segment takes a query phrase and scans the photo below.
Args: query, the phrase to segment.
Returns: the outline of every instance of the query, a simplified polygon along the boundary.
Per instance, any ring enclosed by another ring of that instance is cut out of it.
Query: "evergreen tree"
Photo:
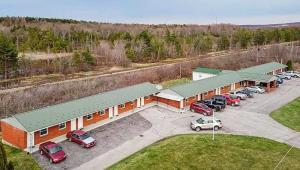
[[[218,49],[221,50],[227,50],[229,48],[230,44],[229,40],[226,34],[224,33],[223,32],[218,40]]]
[[[9,70],[11,70],[17,66],[17,62],[18,60],[17,58],[18,54],[16,48],[17,47],[13,44],[12,40],[0,33],[0,68],[4,74],[5,79],[7,78],[7,74]]]
[[[86,50],[83,52],[82,51],[82,56],[85,62],[89,65],[96,65],[95,57],[91,54],[89,50],[88,49]]]
[[[289,71],[293,70],[293,64],[292,60],[288,60],[287,64],[288,68],[287,68]]]
[[[77,52],[74,52],[72,60],[75,65],[80,65],[81,63],[81,58],[80,53],[76,51]]]

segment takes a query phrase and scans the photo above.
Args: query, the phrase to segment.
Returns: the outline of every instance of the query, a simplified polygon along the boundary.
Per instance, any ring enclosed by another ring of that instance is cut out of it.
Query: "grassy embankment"
[[[173,86],[187,83],[192,81],[192,79],[190,78],[180,78],[182,79],[177,79],[166,81],[165,81],[159,84],[163,86],[163,88],[168,88]]]
[[[21,150],[5,145],[4,146],[4,147],[6,151],[7,157],[11,162],[12,160],[15,170],[41,170],[41,169],[38,164],[33,158],[30,154],[28,154],[25,152]]]
[[[113,170],[115,169],[130,170],[151,169],[155,170],[160,169],[256,169],[274,169],[274,168],[290,148],[288,145],[267,139],[256,137],[243,136],[225,135],[217,135],[215,141],[212,142],[211,135],[180,135],[163,140],[153,144],[132,155],[107,169]],[[300,169],[300,149],[293,148],[288,154],[278,167],[278,169]]]
[[[294,130],[299,132],[300,130],[300,97],[298,97],[298,98],[284,106],[276,110],[271,113],[271,117],[280,123]]]

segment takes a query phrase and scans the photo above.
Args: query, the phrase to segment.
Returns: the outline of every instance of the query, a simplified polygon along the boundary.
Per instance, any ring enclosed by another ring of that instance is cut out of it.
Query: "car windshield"
[[[237,99],[237,96],[233,95],[229,97],[232,99]]]
[[[57,146],[50,148],[49,151],[51,154],[56,153],[62,150],[62,147],[60,146]]]
[[[199,124],[201,124],[205,121],[201,118],[200,118],[196,120]]]
[[[208,106],[206,105],[202,105],[203,108],[208,109]]]
[[[84,133],[84,134],[80,136],[80,139],[84,140],[90,137],[87,133]]]

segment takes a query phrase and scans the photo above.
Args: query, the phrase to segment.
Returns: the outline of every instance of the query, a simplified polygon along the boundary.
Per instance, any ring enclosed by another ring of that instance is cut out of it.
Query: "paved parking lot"
[[[287,81],[277,89],[271,93],[263,94],[256,94],[254,98],[243,101],[242,102],[240,107],[227,107],[226,111],[222,113],[216,113],[216,116],[223,121],[224,128],[223,130],[228,133],[247,135],[258,136],[267,138],[292,145],[296,147],[300,148],[300,133],[290,129],[284,126],[272,119],[268,114],[274,110],[275,110],[288,103],[299,96],[300,96],[300,79],[295,79]]]
[[[96,157],[118,146],[127,141],[132,139],[133,137],[138,136],[147,130],[151,128],[151,123],[138,114],[134,114],[127,117],[118,120],[103,126],[90,131],[90,135],[97,140],[97,145],[92,148],[88,149],[83,148],[76,144],[71,142],[65,141],[60,144],[64,149],[68,156],[66,160],[58,164],[50,164],[49,160],[45,157],[40,155],[38,152],[33,154],[33,156],[39,163],[42,168],[49,170],[54,170],[71,169],[91,160]]]
[[[269,113],[274,110],[291,101],[300,95],[300,79],[294,79],[290,81],[285,81],[285,83],[273,92],[266,94],[256,94],[255,98],[242,101],[242,105],[239,107],[234,107],[228,106],[225,111],[216,113],[216,117],[220,118],[223,122],[224,128],[216,133],[225,133],[258,136],[267,138],[293,145],[300,148],[300,134],[280,124],[269,117]],[[152,107],[139,113],[146,119],[152,123],[152,127],[143,133],[143,137],[136,137],[117,147],[76,168],[78,170],[103,169],[121,160],[139,150],[157,141],[166,137],[178,134],[197,133],[197,132],[191,130],[189,126],[191,120],[194,120],[201,115],[192,112],[188,112],[181,114],[177,113],[158,107]],[[211,131],[203,131],[199,133],[211,133]]]
[[[92,131],[92,136],[96,136],[98,143],[96,147],[90,150],[86,150],[81,148],[75,144],[67,142],[61,143],[69,155],[67,160],[60,164],[54,165],[50,165],[48,161],[37,153],[33,155],[45,169],[68,169],[87,170],[94,169],[96,170],[103,169],[121,160],[139,150],[161,139],[178,134],[197,133],[189,128],[190,121],[202,116],[196,113],[188,112],[181,114],[156,106],[147,109],[104,126]],[[228,106],[225,111],[216,113],[215,116],[222,120],[224,128],[216,133],[225,133],[258,136],[263,137],[286,143],[300,148],[300,134],[280,124],[269,117],[269,113],[274,110],[291,101],[300,95],[300,79],[294,79],[290,81],[285,81],[285,83],[273,92],[266,94],[256,94],[254,98],[243,101],[240,107],[234,107]],[[211,133],[209,130],[200,132],[201,133]]]

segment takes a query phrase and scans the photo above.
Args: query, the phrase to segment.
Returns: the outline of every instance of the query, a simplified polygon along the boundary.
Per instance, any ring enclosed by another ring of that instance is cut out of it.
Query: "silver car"
[[[216,131],[223,127],[222,124],[221,120],[215,118],[214,120],[213,117],[201,117],[194,121],[191,121],[191,125],[190,125],[193,130],[199,131],[205,129],[213,129],[213,127],[215,131]]]
[[[286,71],[288,72],[284,72],[283,75],[284,75],[296,78],[300,78],[300,74],[298,72],[294,71]]]
[[[286,74],[278,73],[280,74],[275,75],[278,77],[282,79],[289,80],[291,80],[291,76]]]
[[[247,87],[245,88],[252,92],[257,93],[261,93],[259,94],[265,93],[265,89],[261,88],[263,87],[257,86],[250,86],[252,87]]]
[[[247,95],[242,93],[236,93],[239,91],[234,91],[230,92],[230,94],[231,95],[235,96],[241,100],[245,100],[247,97]]]

